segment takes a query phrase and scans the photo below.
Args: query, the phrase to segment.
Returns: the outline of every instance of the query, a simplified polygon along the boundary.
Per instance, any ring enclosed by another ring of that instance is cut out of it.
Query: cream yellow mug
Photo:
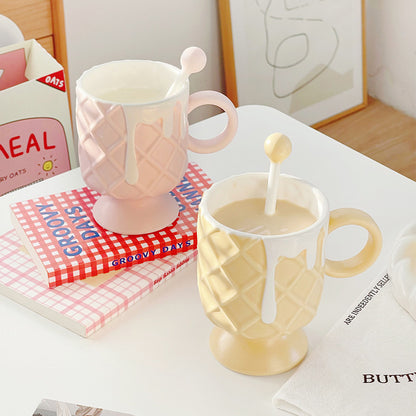
[[[215,184],[204,194],[199,207],[198,228],[198,284],[200,296],[206,315],[215,325],[210,337],[210,347],[217,360],[225,366],[237,372],[253,375],[268,375],[284,372],[298,364],[307,353],[307,340],[302,328],[315,316],[322,293],[324,274],[335,277],[349,277],[360,273],[367,269],[378,257],[382,244],[381,232],[371,217],[361,210],[349,208],[339,209],[329,212],[328,201],[319,189],[301,179],[285,175],[280,176],[278,200],[285,200],[308,210],[316,219],[311,225],[299,231],[276,235],[262,235],[231,228],[215,219],[215,213],[221,208],[236,201],[242,201],[254,198],[265,198],[267,186],[267,173],[250,173],[231,177]],[[368,230],[368,239],[363,249],[352,258],[340,261],[327,260],[324,255],[324,246],[327,235],[335,229],[345,225],[358,225]]]

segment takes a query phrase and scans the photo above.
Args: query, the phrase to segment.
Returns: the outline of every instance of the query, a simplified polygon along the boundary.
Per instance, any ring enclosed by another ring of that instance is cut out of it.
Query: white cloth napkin
[[[393,248],[390,263],[388,267],[388,272],[392,282],[393,288],[393,293],[398,303],[416,320],[416,223],[412,223],[404,229],[397,239]]]
[[[388,275],[380,275],[350,308],[300,366],[293,376],[286,382],[273,398],[274,405],[278,408],[300,416],[416,416],[416,321],[395,301]]]

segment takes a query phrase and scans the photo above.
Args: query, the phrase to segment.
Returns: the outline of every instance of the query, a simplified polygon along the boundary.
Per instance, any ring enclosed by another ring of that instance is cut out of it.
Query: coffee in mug
[[[264,235],[281,235],[296,232],[304,229],[312,225],[318,219],[312,213],[305,208],[286,200],[277,200],[275,213],[271,215],[265,215],[265,198],[250,198],[248,199],[233,202],[222,207],[215,212],[213,216],[217,221],[233,229],[249,233]]]
[[[301,361],[306,354],[308,343],[302,328],[312,320],[318,308],[322,292],[325,274],[334,277],[348,277],[363,272],[374,262],[380,251],[382,243],[381,232],[369,215],[359,209],[343,208],[330,211],[326,197],[316,187],[301,179],[286,175],[280,175],[277,199],[277,213],[265,217],[264,211],[268,179],[267,173],[248,173],[231,177],[216,183],[204,193],[199,207],[198,224],[198,284],[201,301],[207,316],[215,325],[210,338],[210,347],[217,360],[230,369],[241,373],[253,375],[269,375],[287,371]],[[324,247],[327,237],[333,230],[346,225],[358,225],[368,230],[368,239],[364,248],[353,258],[337,261],[326,259]]]

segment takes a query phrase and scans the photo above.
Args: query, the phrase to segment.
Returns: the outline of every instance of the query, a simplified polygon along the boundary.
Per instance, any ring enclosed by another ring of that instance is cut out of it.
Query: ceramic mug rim
[[[129,63],[139,64],[146,63],[164,67],[174,73],[177,77],[181,70],[177,67],[166,62],[149,60],[131,59],[125,59],[123,60],[116,60],[110,61],[93,66],[83,72],[76,82],[76,88],[82,90],[86,96],[94,101],[112,105],[119,105],[131,107],[142,107],[155,106],[172,101],[176,101],[186,90],[189,90],[189,78],[185,81],[182,88],[176,93],[168,96],[161,99],[152,101],[135,103],[133,102],[122,102],[113,100],[103,99],[87,90],[83,84],[83,80],[91,74],[107,66],[114,65],[123,65]]]
[[[228,234],[232,234],[246,238],[271,239],[279,240],[295,238],[304,234],[308,234],[315,231],[318,227],[320,230],[324,224],[329,222],[329,203],[327,198],[316,186],[305,180],[288,174],[281,174],[281,176],[288,180],[298,181],[309,188],[317,201],[320,208],[320,214],[314,222],[310,226],[294,232],[283,234],[275,234],[269,235],[252,233],[238,230],[224,224],[215,219],[208,208],[208,200],[213,192],[217,192],[218,188],[228,182],[250,176],[253,177],[258,176],[267,180],[268,173],[264,172],[249,172],[246,173],[234,175],[220,181],[216,182],[206,191],[204,193],[199,206],[199,215],[202,215],[218,228],[225,230]]]

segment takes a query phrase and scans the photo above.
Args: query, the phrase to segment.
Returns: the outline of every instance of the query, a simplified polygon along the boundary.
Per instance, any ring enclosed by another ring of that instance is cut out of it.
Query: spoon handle
[[[190,47],[185,49],[181,55],[180,61],[181,63],[181,70],[179,74],[173,83],[170,87],[165,95],[165,99],[166,98],[175,93],[179,87],[183,85],[191,74],[194,73],[199,72],[205,67],[207,59],[205,52],[201,48],[195,47]]]
[[[278,189],[279,178],[280,172],[280,163],[270,162],[270,166],[267,185],[267,189],[265,207],[265,214],[270,216],[274,214],[276,210],[276,205]]]
[[[176,78],[176,79],[172,84],[168,90],[165,96],[166,97],[173,95],[173,94],[181,85],[185,83],[188,77],[188,74],[183,72]]]

